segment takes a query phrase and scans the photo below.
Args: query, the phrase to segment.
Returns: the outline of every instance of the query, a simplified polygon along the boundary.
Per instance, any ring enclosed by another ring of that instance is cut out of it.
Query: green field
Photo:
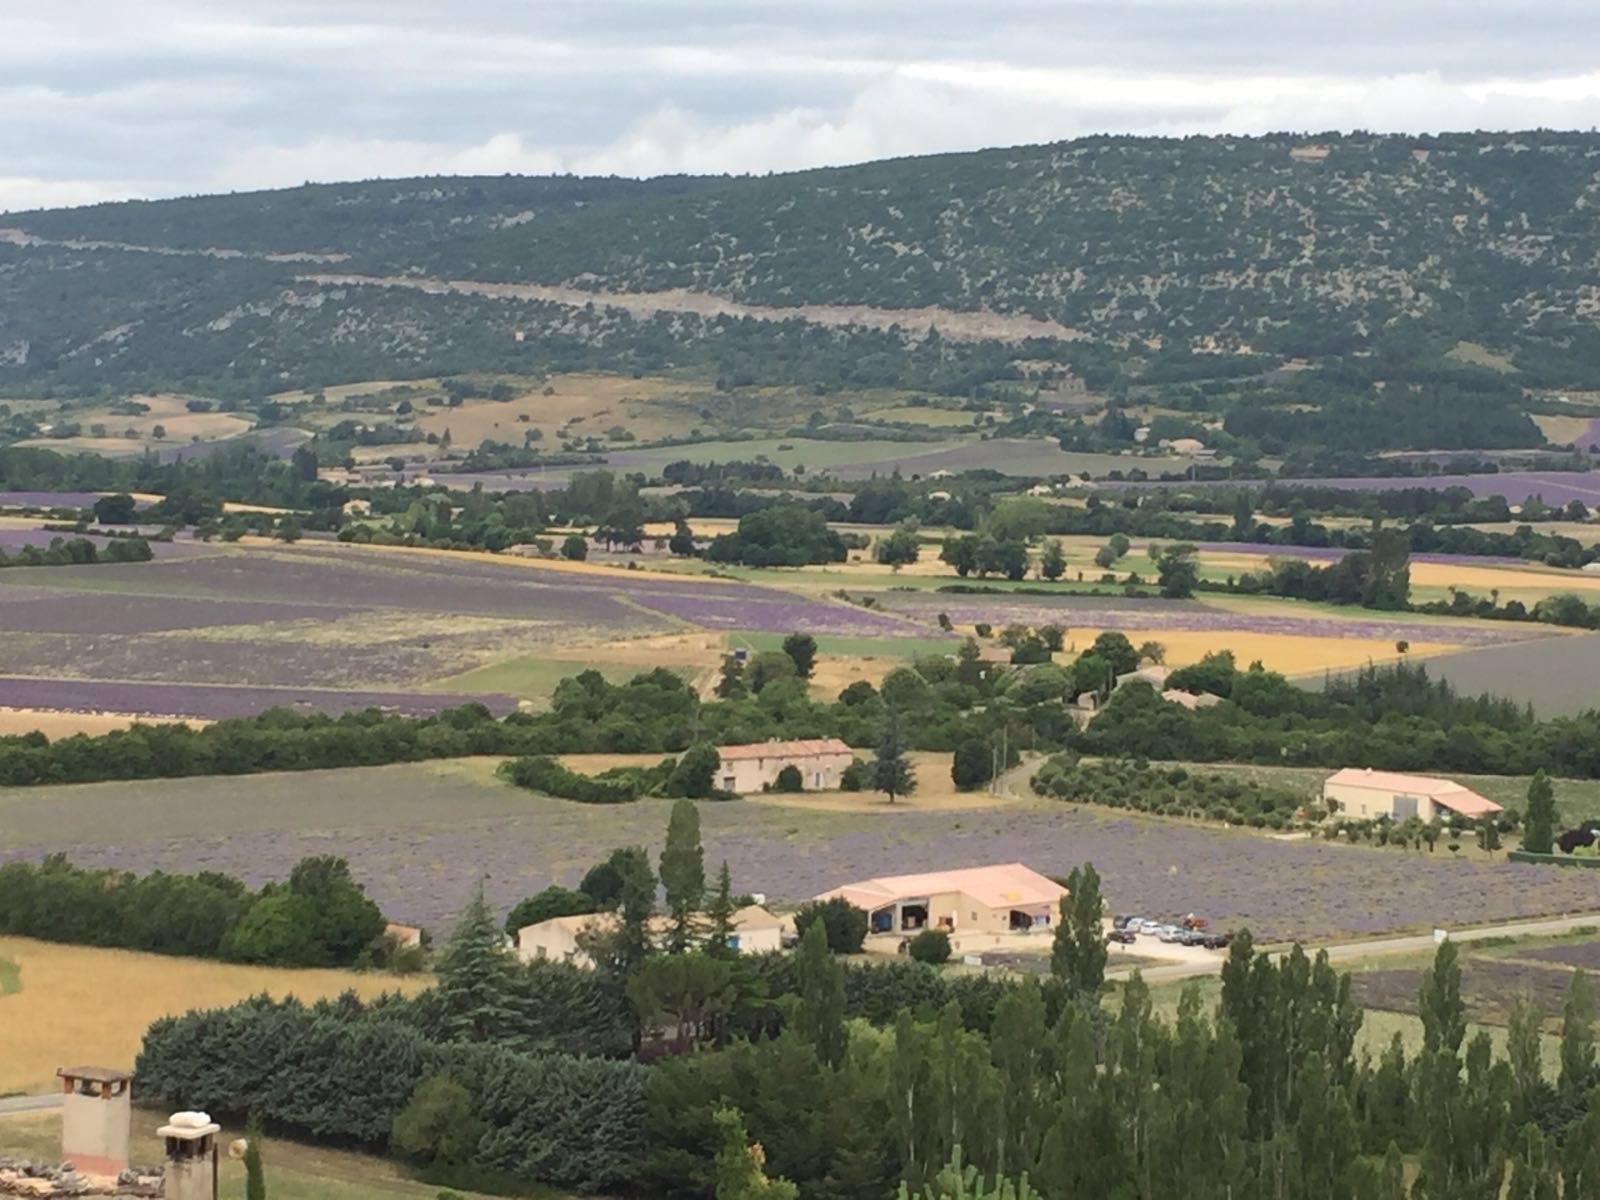
[[[953,654],[961,644],[957,639],[902,637],[856,637],[837,635],[821,635],[816,637],[818,652],[823,655],[842,657],[899,657],[910,658]],[[736,633],[728,636],[730,647],[747,649],[753,652],[780,650],[786,635],[774,633]]]
[[[423,691],[508,694],[528,702],[535,709],[545,708],[559,683],[586,670],[596,670],[611,683],[623,683],[649,668],[643,664],[587,663],[522,656],[432,681],[422,687]],[[684,678],[694,673],[688,668],[669,667]]]
[[[20,969],[17,964],[6,958],[0,958],[0,996],[16,993],[21,990],[21,985]]]

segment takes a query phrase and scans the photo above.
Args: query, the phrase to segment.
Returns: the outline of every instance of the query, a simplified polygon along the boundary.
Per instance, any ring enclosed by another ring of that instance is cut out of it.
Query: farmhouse
[[[853,760],[855,754],[847,744],[837,738],[783,741],[771,740],[761,743],[718,747],[721,764],[718,774],[718,785],[724,790],[741,794],[756,793],[774,784],[780,771],[792,765],[801,773],[803,787],[807,790],[832,790],[840,787],[840,776]]]
[[[995,933],[1019,932],[1049,926],[1065,888],[1019,862],[931,873],[876,878],[848,884],[818,896],[818,901],[841,897],[869,913],[869,932],[876,934],[911,932],[930,926],[948,931]]]
[[[558,917],[522,927],[516,932],[516,952],[522,961],[565,961],[584,968],[592,968],[594,962],[579,944],[579,934],[589,928],[604,932],[616,926],[616,914],[605,913]],[[763,907],[752,904],[737,911],[733,917],[734,932],[729,939],[730,948],[744,954],[778,951],[781,947],[783,922]],[[670,921],[663,916],[651,921],[651,933],[658,938],[664,936],[670,927]]]
[[[1369,768],[1344,768],[1328,778],[1323,785],[1323,799],[1331,811],[1362,819],[1385,817],[1398,821],[1416,817],[1425,822],[1459,817],[1474,820],[1502,812],[1501,806],[1451,780],[1373,770]]]

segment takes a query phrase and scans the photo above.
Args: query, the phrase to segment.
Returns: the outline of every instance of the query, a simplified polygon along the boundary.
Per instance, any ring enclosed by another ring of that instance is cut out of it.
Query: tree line
[[[60,942],[282,966],[316,967],[391,964],[397,949],[384,940],[385,923],[379,909],[352,878],[344,859],[326,856],[301,859],[284,883],[269,883],[257,891],[220,872],[135,874],[75,867],[60,854],[36,864],[17,860],[0,868],[0,932]]]

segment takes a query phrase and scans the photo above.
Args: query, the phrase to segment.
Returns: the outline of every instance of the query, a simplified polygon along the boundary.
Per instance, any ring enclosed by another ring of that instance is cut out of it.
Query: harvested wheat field
[[[204,720],[103,712],[89,713],[63,712],[35,709],[0,707],[0,736],[9,736],[38,731],[53,740],[78,734],[96,736],[127,728],[136,722],[151,723],[181,722],[198,727],[209,723]]]
[[[1250,633],[1231,630],[1155,630],[1143,633],[1132,621],[1121,629],[1137,647],[1148,641],[1156,641],[1165,649],[1164,663],[1173,668],[1189,665],[1214,652],[1231,651],[1241,668],[1259,660],[1265,668],[1287,675],[1303,674],[1329,669],[1344,669],[1395,660],[1400,657],[1394,640],[1373,638]],[[1065,631],[1066,661],[1087,649],[1103,629],[1072,627]],[[1411,641],[1406,657],[1415,658],[1458,650],[1452,643]]]
[[[225,1005],[264,992],[280,997],[292,994],[309,1000],[352,990],[367,998],[392,990],[416,992],[432,980],[337,970],[299,970],[250,966],[0,937],[0,959],[15,963],[20,990],[0,995],[0,1093],[51,1090],[57,1067],[78,1062],[130,1070],[146,1027],[156,1018],[193,1009]]]

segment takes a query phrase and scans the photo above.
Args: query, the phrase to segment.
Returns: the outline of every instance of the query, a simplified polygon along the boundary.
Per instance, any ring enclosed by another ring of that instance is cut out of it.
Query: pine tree
[[[1573,1093],[1589,1087],[1595,1064],[1595,1001],[1593,991],[1583,970],[1573,970],[1564,1006],[1560,1050],[1559,1086],[1565,1092]]]
[[[1523,826],[1522,849],[1533,853],[1548,854],[1553,852],[1556,812],[1553,787],[1542,768],[1535,775],[1528,788]]]
[[[492,1041],[515,1026],[518,1018],[512,993],[512,965],[499,925],[486,902],[481,882],[457,925],[439,960],[438,983],[434,991],[441,1036],[446,1040],[473,1041]]]
[[[1561,1147],[1562,1200],[1600,1200],[1600,1086],[1587,1096],[1586,1110],[1581,1120],[1567,1130]]]
[[[812,635],[803,633],[792,633],[785,638],[782,644],[782,650],[793,662],[797,676],[802,680],[809,680],[814,669],[818,648],[816,640]]]
[[[821,920],[812,922],[802,939],[796,958],[797,987],[799,1002],[795,1024],[800,1037],[814,1046],[819,1060],[833,1068],[843,1062],[848,1043],[844,1012],[844,971],[828,947],[826,928]]]
[[[263,1155],[263,1134],[259,1113],[252,1111],[247,1121],[246,1136],[247,1143],[243,1161],[246,1177],[245,1200],[267,1200]]]
[[[1067,890],[1060,900],[1059,919],[1054,934],[1051,963],[1052,974],[1087,999],[1097,996],[1103,984],[1108,952],[1102,922],[1103,906],[1099,877],[1092,864],[1084,863],[1069,874],[1065,884]]]
[[[705,874],[698,805],[691,799],[679,799],[672,808],[664,846],[659,863],[660,876],[672,924],[667,947],[670,953],[683,953],[689,949],[693,940],[695,918],[705,899]]]
[[[906,748],[897,711],[890,710],[883,737],[877,748],[874,760],[869,769],[869,776],[873,790],[885,793],[891,805],[898,796],[908,796],[916,790],[916,781],[913,769],[905,757]]]
[[[707,907],[705,916],[707,927],[705,952],[713,958],[732,958],[736,953],[732,947],[731,940],[735,932],[734,921],[735,909],[731,889],[731,877],[728,865],[725,859],[721,864],[716,891]]]

